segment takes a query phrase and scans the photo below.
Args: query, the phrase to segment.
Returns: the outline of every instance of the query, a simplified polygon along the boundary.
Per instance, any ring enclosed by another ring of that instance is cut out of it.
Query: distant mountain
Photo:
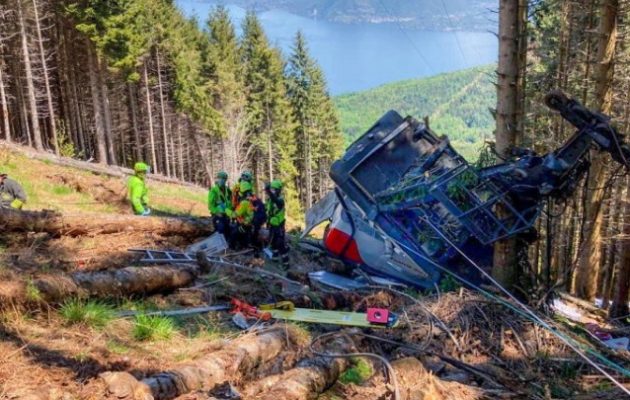
[[[429,30],[464,30],[475,31],[496,30],[497,23],[496,16],[491,10],[498,11],[498,0],[230,0],[225,3],[234,3],[246,8],[261,11],[273,9],[285,10],[300,15],[344,23],[400,23],[408,27]]]
[[[496,66],[485,66],[426,78],[407,80],[384,85],[370,90],[336,97],[335,101],[348,144],[362,134],[386,112],[391,109],[398,111],[403,116],[411,115],[418,119],[429,116],[430,127],[437,135],[447,135],[456,149],[469,160],[476,159],[484,138],[490,138],[493,133],[495,122],[489,110],[496,106],[496,90],[491,79]]]

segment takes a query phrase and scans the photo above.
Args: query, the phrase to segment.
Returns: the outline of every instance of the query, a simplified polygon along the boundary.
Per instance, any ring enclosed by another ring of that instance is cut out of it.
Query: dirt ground
[[[247,254],[228,256],[228,260],[250,267],[252,272],[242,273],[235,269],[218,267],[199,277],[191,286],[160,294],[99,299],[117,310],[163,310],[226,303],[235,297],[255,305],[290,299],[298,306],[363,312],[369,307],[387,308],[397,313],[401,321],[400,328],[358,330],[319,325],[296,324],[308,342],[322,334],[338,331],[351,339],[357,352],[376,354],[392,362],[409,357],[420,361],[418,371],[409,378],[401,371],[401,381],[408,399],[620,399],[624,395],[583,362],[554,336],[494,301],[462,288],[446,293],[419,293],[409,290],[402,294],[384,290],[357,292],[332,292],[313,287],[298,293],[278,280],[256,274],[257,269],[273,272],[306,284],[308,272],[323,269],[343,273],[345,268],[327,257],[303,253],[293,242],[289,272],[272,263],[253,259]],[[134,335],[134,318],[115,318],[102,327],[70,323],[61,313],[62,304],[47,304],[37,300],[29,284],[40,275],[116,269],[138,264],[127,248],[182,249],[198,238],[131,233],[74,237],[55,237],[45,234],[19,234],[4,232],[0,234],[0,300],[0,365],[0,399],[64,400],[112,398],[99,374],[109,371],[125,371],[140,379],[168,370],[184,362],[192,362],[225,347],[227,343],[243,335],[227,312],[216,312],[173,318],[174,332],[168,338],[140,340]],[[371,370],[359,380],[341,379],[318,396],[322,400],[353,399],[392,399],[394,387],[381,362],[368,358]],[[53,184],[71,188],[70,195],[124,213],[126,205],[114,202],[121,189],[84,174],[69,175],[60,170],[48,177]],[[241,392],[254,382],[292,367],[297,360],[314,356],[306,346],[288,348],[278,356],[278,361],[212,392],[197,392],[184,395],[179,399],[234,399],[233,391]],[[608,357],[626,368],[630,366],[628,354],[606,353]],[[189,199],[178,204],[202,214],[202,206]],[[171,197],[166,193],[163,203],[167,209]],[[82,212],[73,206],[63,212]],[[362,357],[354,357],[351,364],[356,366]]]

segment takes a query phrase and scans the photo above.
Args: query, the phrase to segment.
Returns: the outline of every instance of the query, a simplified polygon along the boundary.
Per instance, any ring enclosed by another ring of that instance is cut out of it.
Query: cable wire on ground
[[[382,363],[387,368],[389,379],[394,389],[394,400],[401,400],[400,390],[394,369],[390,362],[385,358],[374,353],[366,353],[362,352],[350,353],[325,353],[314,350],[314,344],[321,341],[322,339],[337,336],[339,336],[349,341],[354,344],[347,334],[338,332],[333,332],[325,333],[318,336],[312,340],[309,346],[309,350],[314,354],[321,357],[334,358],[343,358],[366,357],[374,358]]]
[[[519,300],[500,284],[446,236],[429,220],[424,218],[424,222],[428,224],[446,243],[457,251],[469,263],[498,288],[503,293],[515,303],[518,307],[493,294],[481,288],[469,281],[452,272],[430,259],[417,252],[416,250],[398,241],[398,244],[414,254],[428,261],[441,270],[447,273],[466,285],[471,287],[488,297],[501,303],[521,315],[530,319],[549,331],[557,337],[590,365],[602,374],[625,393],[630,395],[630,390],[623,385],[599,365],[593,361],[579,348],[580,344],[573,339],[564,335],[540,317],[527,306]],[[630,378],[630,371],[614,363],[598,353],[590,349],[586,349],[589,353],[599,359],[604,365],[621,373]]]

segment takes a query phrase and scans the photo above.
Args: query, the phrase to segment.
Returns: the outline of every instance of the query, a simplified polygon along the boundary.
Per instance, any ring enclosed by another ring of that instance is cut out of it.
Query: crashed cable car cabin
[[[337,187],[307,212],[305,236],[314,226],[329,220],[321,245],[331,254],[373,276],[387,278],[418,288],[433,288],[448,270],[472,282],[481,281],[480,272],[472,266],[471,261],[486,268],[492,265],[493,242],[518,235],[533,237],[533,227],[547,198],[565,198],[571,195],[589,166],[589,149],[610,153],[615,161],[629,168],[630,149],[611,124],[607,116],[593,112],[559,92],[551,92],[545,102],[578,130],[562,147],[541,156],[528,149],[515,149],[513,158],[495,166],[484,168],[472,167],[450,144],[447,137],[438,137],[422,123],[411,117],[404,118],[394,111],[389,111],[371,128],[348,148],[342,159],[333,164],[330,175]]]

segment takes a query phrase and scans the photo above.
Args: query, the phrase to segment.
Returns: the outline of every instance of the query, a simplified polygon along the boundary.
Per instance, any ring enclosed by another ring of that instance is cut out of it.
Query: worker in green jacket
[[[234,216],[236,223],[235,229],[237,237],[235,241],[240,248],[249,247],[254,248],[254,257],[258,257],[262,248],[262,244],[259,239],[261,226],[266,222],[265,207],[261,200],[254,194],[252,184],[247,181],[242,181],[239,185],[239,202],[234,212]]]
[[[231,243],[230,219],[233,215],[231,191],[227,183],[228,175],[226,172],[222,171],[217,173],[215,183],[211,188],[208,195],[208,206],[212,219],[215,230],[223,235],[228,243]]]
[[[235,184],[232,189],[232,202],[233,210],[237,209],[240,199],[240,186],[241,182],[247,182],[252,184],[253,180],[253,174],[249,171],[244,171],[241,175],[238,180]]]
[[[279,180],[275,180],[265,186],[265,191],[267,195],[267,200],[265,206],[267,218],[267,226],[269,230],[270,238],[270,246],[272,250],[274,260],[279,260],[284,268],[288,267],[289,261],[289,257],[285,234],[286,236],[285,223],[286,217],[285,202],[282,193],[283,183]]]
[[[250,198],[253,193],[253,189],[251,183],[242,180],[238,186],[238,197],[237,205],[234,211],[234,216],[235,224],[234,228],[235,239],[235,243],[238,248],[242,248],[247,247],[251,241],[251,237],[253,228],[254,209]]]
[[[17,181],[10,179],[6,173],[0,173],[0,208],[6,208],[21,209],[27,200],[26,194],[21,186]]]
[[[132,210],[136,215],[147,216],[151,214],[151,211],[148,207],[148,192],[145,181],[147,173],[150,171],[150,167],[146,164],[142,162],[137,162],[134,166],[134,170],[135,174],[128,179],[128,190],[129,200],[132,206]]]

